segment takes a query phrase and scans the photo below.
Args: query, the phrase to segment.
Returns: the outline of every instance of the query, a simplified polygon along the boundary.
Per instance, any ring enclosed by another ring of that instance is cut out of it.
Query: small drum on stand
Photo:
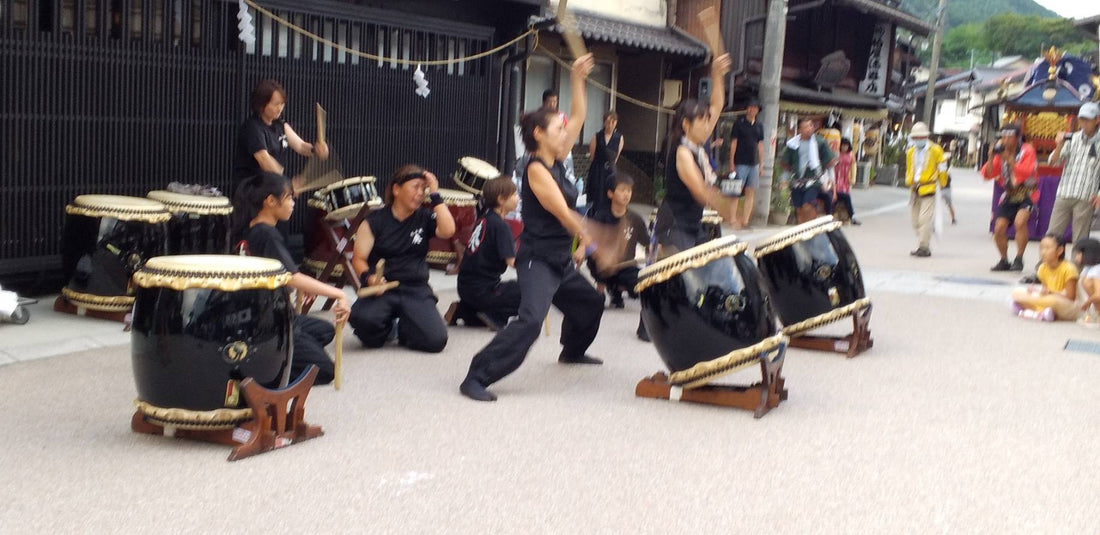
[[[870,299],[866,296],[860,268],[854,253],[840,229],[841,223],[827,215],[782,232],[758,244],[755,251],[759,268],[784,327],[783,332],[792,338],[791,346],[837,351],[853,356],[873,345],[868,328],[871,306]],[[803,337],[806,332],[848,317],[853,317],[855,325],[853,335],[841,338]]]
[[[444,269],[458,261],[458,252],[455,248],[454,242],[456,239],[463,248],[467,245],[476,221],[476,210],[477,200],[474,194],[461,191],[441,188],[438,192],[455,220],[455,235],[449,239],[438,238],[434,236],[429,239],[429,250],[427,254],[427,261],[430,266]],[[426,196],[425,202],[431,202]]]
[[[246,379],[266,387],[281,388],[287,386],[292,355],[293,308],[286,285],[291,277],[279,261],[267,258],[226,255],[187,255],[150,258],[134,276],[136,290],[132,342],[132,364],[138,396],[132,425],[137,432],[188,430],[206,433],[232,429],[250,420],[268,417],[256,414],[256,400],[250,394],[247,405],[244,392],[254,387]],[[265,429],[252,428],[248,435],[258,434]],[[260,393],[279,394],[259,388]],[[218,436],[205,438],[221,442]]]
[[[63,268],[68,282],[54,306],[55,310],[122,321],[132,307],[134,299],[129,289],[130,277],[150,258],[163,254],[166,243],[166,225],[171,216],[164,204],[150,199],[109,195],[81,195],[67,205],[62,247]]]
[[[486,182],[501,176],[501,172],[493,165],[483,160],[477,158],[466,156],[458,160],[459,169],[456,170],[452,178],[457,185],[468,192],[479,195],[483,189]]]
[[[163,203],[172,216],[168,223],[167,230],[168,239],[165,254],[171,255],[186,254],[226,254],[230,252],[229,234],[230,230],[230,215],[234,209],[229,199],[223,196],[202,196],[182,194],[161,190],[155,190],[148,193],[148,198]]]
[[[786,337],[781,333],[766,290],[754,263],[745,253],[748,246],[731,236],[706,243],[668,257],[641,270],[636,288],[640,295],[643,321],[658,353],[671,372],[667,378],[662,374],[642,380],[637,389],[638,396],[688,400],[752,409],[758,418],[786,397],[781,373]],[[710,391],[689,395],[719,377],[755,365],[761,366],[764,383],[743,389],[711,385]]]
[[[720,214],[716,210],[704,208],[701,221],[701,227],[710,240],[713,240],[722,237],[722,226],[723,220]],[[651,212],[648,223],[651,234],[655,227],[659,208],[654,208]]]
[[[362,207],[363,203],[367,203],[372,209],[382,206],[383,200],[377,193],[375,177],[370,176],[364,177],[353,177],[330,185],[318,191],[315,196],[321,199],[328,213],[325,219],[335,222],[353,218]]]

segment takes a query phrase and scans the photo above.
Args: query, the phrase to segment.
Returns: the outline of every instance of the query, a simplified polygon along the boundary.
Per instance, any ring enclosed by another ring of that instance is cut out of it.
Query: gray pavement
[[[988,233],[989,186],[971,172],[955,170],[954,192],[959,221],[932,244],[932,258],[913,258],[905,191],[880,185],[852,194],[863,226],[844,229],[863,267],[865,283],[875,306],[871,325],[876,347],[857,358],[791,349],[784,372],[791,398],[759,421],[746,412],[636,398],[632,391],[637,380],[663,368],[652,347],[633,338],[639,304],[606,312],[591,353],[607,360],[603,367],[567,367],[556,364],[560,315],[552,313],[552,336],[539,339],[522,368],[492,388],[501,398],[494,405],[469,402],[456,391],[471,357],[492,335],[480,329],[452,328],[447,350],[437,355],[414,354],[396,347],[367,351],[347,332],[344,389],[318,388],[310,395],[307,416],[327,432],[320,439],[237,463],[225,463],[227,447],[134,434],[128,430],[134,392],[126,335],[117,323],[53,314],[47,297],[35,305],[28,325],[0,324],[0,387],[9,395],[0,414],[0,532],[205,532],[250,529],[269,531],[595,533],[740,530],[783,532],[1096,533],[1100,528],[1100,443],[1096,439],[1100,354],[1062,350],[1068,339],[1097,341],[1097,333],[1070,323],[1045,324],[1016,319],[1007,310],[1008,294],[1019,275],[988,272],[997,256]],[[442,311],[455,297],[453,278],[432,272]],[[771,227],[741,234],[753,242],[781,230]],[[741,372],[729,382],[752,383],[752,372]],[[1025,257],[1030,266],[1039,259],[1034,242]]]

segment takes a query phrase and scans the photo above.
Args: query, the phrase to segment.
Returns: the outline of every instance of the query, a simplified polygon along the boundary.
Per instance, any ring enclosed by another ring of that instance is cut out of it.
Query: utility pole
[[[781,73],[783,59],[788,7],[788,0],[769,0],[767,14],[759,98],[761,105],[761,117],[765,140],[763,147],[763,168],[754,201],[753,217],[756,223],[767,224],[770,211],[778,126]]]
[[[946,15],[947,0],[939,0],[939,4],[937,20],[935,31],[933,38],[933,47],[929,74],[924,105],[923,116],[923,120],[931,130],[933,124],[932,115],[936,82],[938,74],[943,31]]]

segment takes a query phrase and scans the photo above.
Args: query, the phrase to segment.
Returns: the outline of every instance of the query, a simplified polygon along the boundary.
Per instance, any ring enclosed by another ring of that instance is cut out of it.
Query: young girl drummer
[[[290,220],[295,204],[290,180],[280,174],[265,171],[241,183],[236,192],[234,213],[238,221],[235,228],[243,241],[244,252],[252,256],[266,257],[281,261],[288,272],[293,274],[288,285],[300,292],[335,299],[335,304],[332,309],[338,322],[343,322],[348,318],[349,308],[347,298],[341,290],[328,285],[297,271],[297,265],[286,246],[282,233],[274,227],[278,222]],[[327,384],[334,379],[334,367],[325,350],[325,346],[332,342],[335,334],[333,326],[324,320],[300,314],[294,319],[292,374],[296,378],[311,364],[318,366],[319,371],[315,384]]]
[[[724,79],[730,68],[730,56],[724,53],[713,61],[711,67],[712,90],[709,105],[689,99],[680,105],[673,119],[666,143],[666,195],[659,209],[655,230],[662,257],[685,250],[707,241],[708,237],[702,230],[701,220],[704,207],[709,205],[725,217],[731,217],[727,202],[714,185],[716,177],[703,144],[712,134],[724,105],[725,89]]]
[[[386,344],[395,325],[398,342],[409,349],[434,353],[442,351],[447,343],[446,325],[435,306],[438,300],[428,282],[429,270],[426,258],[430,238],[434,236],[448,240],[455,232],[455,223],[449,210],[438,192],[438,182],[434,174],[416,165],[406,165],[397,169],[387,184],[384,207],[369,214],[356,231],[352,266],[363,280],[363,286],[382,286],[393,280],[400,284],[376,296],[360,297],[353,305],[349,321],[365,347],[376,348]],[[423,207],[427,189],[431,207]],[[382,272],[376,272],[380,260],[385,260]]]
[[[523,115],[520,124],[525,145],[532,156],[524,172],[521,194],[524,228],[516,261],[521,300],[518,318],[499,331],[493,340],[472,359],[468,374],[460,386],[461,393],[477,401],[493,401],[497,397],[485,388],[505,377],[519,367],[537,338],[551,303],[559,308],[564,316],[560,341],[563,346],[558,362],[569,364],[599,364],[603,362],[584,354],[597,334],[603,311],[603,298],[577,270],[591,241],[584,228],[581,217],[572,207],[576,205],[577,189],[565,176],[563,161],[578,138],[586,113],[585,78],[595,65],[590,53],[574,61],[571,74],[572,96],[571,113],[566,126],[557,111],[545,108]]]
[[[498,330],[506,324],[509,318],[517,314],[521,297],[518,283],[514,280],[501,281],[501,276],[508,267],[515,267],[515,245],[511,229],[503,219],[504,215],[516,209],[519,199],[517,188],[510,178],[498,178],[486,182],[482,192],[482,202],[486,213],[476,223],[462,264],[458,275],[457,288],[460,300],[448,314],[448,323],[453,324],[454,319],[462,319],[469,324],[478,321],[487,325],[493,330]]]

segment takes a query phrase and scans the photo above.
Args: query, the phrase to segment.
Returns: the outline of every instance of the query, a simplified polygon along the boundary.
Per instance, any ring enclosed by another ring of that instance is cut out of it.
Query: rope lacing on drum
[[[791,245],[815,236],[824,232],[830,232],[841,227],[841,222],[833,220],[832,216],[826,216],[799,226],[766,241],[757,246],[754,252],[754,256],[759,257],[781,250]]]
[[[736,236],[728,236],[723,238],[716,239],[683,252],[675,254],[644,268],[639,274],[638,281],[635,288],[635,292],[640,292],[651,286],[665,281],[689,269],[701,267],[719,258],[735,256],[744,252],[748,247],[746,243],[737,241]]]

